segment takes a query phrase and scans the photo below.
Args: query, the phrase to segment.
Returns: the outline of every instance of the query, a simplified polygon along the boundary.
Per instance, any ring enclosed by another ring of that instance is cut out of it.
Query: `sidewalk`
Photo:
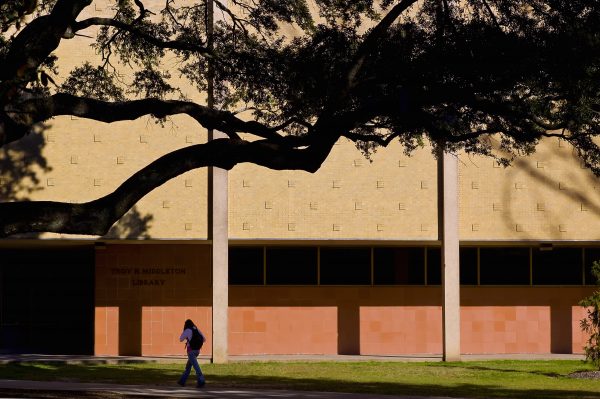
[[[153,397],[174,398],[255,399],[279,399],[283,398],[290,399],[450,399],[440,397],[404,396],[380,395],[324,392],[304,391],[278,390],[237,389],[217,388],[212,388],[208,385],[203,389],[162,386],[123,385],[113,384],[84,383],[32,381],[0,380],[0,389],[13,389],[43,391],[56,391],[62,393],[66,391],[79,392],[102,392],[126,395],[155,396]]]

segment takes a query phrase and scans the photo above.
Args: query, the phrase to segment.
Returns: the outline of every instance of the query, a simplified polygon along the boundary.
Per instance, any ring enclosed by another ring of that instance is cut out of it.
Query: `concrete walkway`
[[[81,392],[96,392],[100,391],[128,395],[151,396],[165,398],[198,398],[231,399],[352,399],[450,399],[441,397],[403,396],[381,395],[324,392],[304,391],[276,390],[239,389],[217,388],[212,388],[208,385],[202,389],[163,386],[103,384],[95,383],[78,383],[50,381],[0,380],[0,389],[8,389],[62,392],[66,391]]]

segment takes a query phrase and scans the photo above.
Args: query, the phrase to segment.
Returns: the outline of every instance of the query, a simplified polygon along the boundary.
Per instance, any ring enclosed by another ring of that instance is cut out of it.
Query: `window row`
[[[283,247],[239,246],[229,248],[229,282],[235,285],[441,285],[441,249],[437,247]],[[464,285],[592,285],[596,284],[591,273],[592,261],[600,261],[600,248],[548,247],[461,247],[460,252],[460,283]]]

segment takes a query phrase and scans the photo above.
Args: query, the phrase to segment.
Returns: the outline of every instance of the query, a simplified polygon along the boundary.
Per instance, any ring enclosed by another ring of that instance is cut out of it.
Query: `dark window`
[[[586,285],[596,285],[597,283],[595,277],[591,274],[592,266],[593,262],[597,261],[600,262],[600,248],[585,248],[585,280]]]
[[[231,247],[229,250],[229,283],[235,285],[263,285],[263,247]]]
[[[94,347],[94,250],[92,245],[52,248],[0,249],[0,353],[83,354],[93,354]]]
[[[529,248],[503,247],[505,248],[480,248],[480,283],[483,285],[528,285],[530,282],[530,273],[529,269],[530,261]]]
[[[427,285],[441,285],[442,280],[441,253],[441,248],[427,248]]]
[[[477,285],[477,248],[460,248],[460,284]],[[442,281],[442,273],[441,248],[427,248],[427,285],[440,285]]]
[[[370,285],[371,281],[371,248],[321,248],[320,253],[320,268],[321,276],[320,283],[326,285]]]
[[[477,285],[477,248],[469,247],[460,248],[460,284],[465,285]]]
[[[561,248],[545,249],[533,248],[532,276],[534,285],[580,285],[583,283],[582,268],[582,248]]]
[[[395,248],[374,248],[374,284],[384,285],[391,284],[408,284],[421,285],[425,283],[425,274],[424,267],[425,261],[423,248],[407,247],[399,247]]]
[[[274,247],[267,248],[266,259],[266,267],[267,273],[266,280],[267,284],[293,284],[304,285],[317,284],[317,248],[297,247],[287,248]]]

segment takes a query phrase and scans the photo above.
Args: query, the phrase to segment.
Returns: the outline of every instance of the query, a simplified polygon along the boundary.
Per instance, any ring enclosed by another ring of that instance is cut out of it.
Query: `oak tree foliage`
[[[600,370],[600,291],[598,288],[589,296],[583,299],[578,304],[586,309],[586,317],[580,321],[580,327],[582,331],[587,337],[586,343],[583,347],[587,361],[591,363]],[[595,279],[597,285],[600,285],[600,261],[594,261],[592,264],[592,268],[591,272]]]
[[[532,153],[542,137],[558,137],[570,143],[587,167],[600,176],[600,149],[594,140],[600,132],[600,0],[227,0],[114,0],[111,17],[92,17],[93,0],[0,0],[0,147],[23,139],[53,117],[65,114],[108,123],[150,116],[163,120],[174,114],[188,114],[202,127],[222,131],[228,137],[170,152],[134,174],[111,194],[81,205],[42,201],[0,203],[0,236],[29,232],[51,231],[66,233],[102,234],[143,196],[164,182],[196,167],[217,166],[229,169],[247,161],[273,169],[318,170],[338,138],[345,137],[368,155],[397,139],[408,154],[428,140],[435,150],[461,150],[495,157],[506,165],[513,157]],[[55,50],[65,41],[92,35],[98,59],[84,61],[70,72],[59,69]],[[185,96],[190,89],[211,94],[209,104],[196,103]],[[131,68],[132,82],[124,82],[118,76],[121,68]],[[178,68],[167,71],[162,66],[166,57],[177,60]],[[183,78],[185,88],[174,85],[173,76]]]

